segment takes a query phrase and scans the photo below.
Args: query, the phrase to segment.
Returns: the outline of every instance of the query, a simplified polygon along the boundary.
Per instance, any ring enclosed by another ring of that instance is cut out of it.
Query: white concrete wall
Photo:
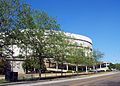
[[[65,33],[67,37],[68,36],[73,39],[68,39],[69,41],[73,43],[77,43],[78,45],[82,45],[84,47],[88,47],[92,49],[92,40],[89,38],[85,36],[76,34],[69,33]],[[14,73],[15,72],[24,73],[24,71],[22,67],[22,62],[24,61],[13,61],[13,64],[12,63],[11,61],[11,65],[13,65],[13,68]],[[14,52],[13,56],[18,56],[20,53],[20,48],[19,48],[15,45],[13,46]],[[26,52],[23,52],[22,55],[26,55]],[[30,50],[29,54],[31,52],[32,53]],[[88,52],[90,51],[85,51]]]
[[[85,36],[71,33],[65,33],[67,37],[68,35],[68,41],[72,43],[77,43],[77,44],[82,46],[85,47],[90,47],[88,48],[92,49],[92,40],[89,38]]]
[[[24,74],[25,73],[22,66],[23,61],[10,61],[11,66],[11,70],[14,72],[18,72],[18,74]]]

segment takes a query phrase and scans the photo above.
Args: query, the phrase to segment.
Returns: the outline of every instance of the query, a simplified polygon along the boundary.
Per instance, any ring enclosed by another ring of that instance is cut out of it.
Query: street
[[[35,83],[36,82],[33,83],[19,84],[13,86],[120,86],[120,73],[107,73],[109,74],[104,74],[98,75],[100,74],[96,75],[88,76],[81,78],[74,78],[61,80],[57,80],[44,82],[39,82],[39,81]]]

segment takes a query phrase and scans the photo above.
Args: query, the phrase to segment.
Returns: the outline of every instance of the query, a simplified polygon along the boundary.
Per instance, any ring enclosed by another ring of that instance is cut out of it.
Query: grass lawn
[[[1,79],[0,82],[0,84],[5,83],[8,81]]]

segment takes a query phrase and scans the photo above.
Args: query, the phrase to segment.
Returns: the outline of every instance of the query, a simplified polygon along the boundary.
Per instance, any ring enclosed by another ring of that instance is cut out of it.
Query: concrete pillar
[[[100,64],[100,68],[103,68],[101,66],[101,62]]]
[[[86,65],[86,74],[88,71],[88,67]]]
[[[107,67],[108,69],[107,63],[105,63],[106,67],[105,73],[107,71]]]
[[[22,67],[23,61],[17,60],[15,61],[10,61],[11,69],[11,71],[16,72],[18,72],[18,74],[25,74],[25,73]]]
[[[76,71],[78,71],[78,66],[76,64]]]
[[[107,63],[105,63],[106,65],[106,69],[107,67]]]
[[[68,72],[68,64],[66,64],[66,69]]]
[[[93,65],[93,70],[95,70],[95,65]]]
[[[35,68],[33,70],[35,73]]]
[[[58,63],[56,61],[56,69],[58,69]]]
[[[84,71],[84,68],[82,68],[82,71]]]

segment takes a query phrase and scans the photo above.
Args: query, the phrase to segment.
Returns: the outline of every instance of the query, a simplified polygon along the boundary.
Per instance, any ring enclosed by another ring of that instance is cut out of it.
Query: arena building
[[[93,48],[92,49],[93,44],[91,39],[88,37],[81,35],[78,34],[68,33],[66,31],[65,35],[67,36],[66,40],[67,38],[68,42],[72,43],[76,43],[78,47],[81,47],[87,49],[85,50],[88,54],[88,52],[92,52]],[[61,67],[63,70],[62,69],[63,72],[67,72],[69,70],[74,71],[72,72],[79,70],[88,72],[86,70],[86,66],[82,65],[79,65],[77,69],[75,64],[68,63],[64,63],[62,66],[59,64],[55,64],[57,63],[53,61],[50,65],[47,59],[45,59],[45,64],[48,71],[58,72],[62,72],[61,71]],[[20,58],[16,59],[18,58],[14,59],[8,59],[9,62],[10,60],[11,68],[13,72],[24,73],[24,71],[22,67],[22,62],[23,64],[24,59],[18,59]],[[20,51],[18,50],[21,50],[16,47],[18,46],[14,46],[14,53],[15,51],[14,56],[17,56],[18,55]],[[108,66],[103,66],[106,67]],[[100,67],[102,67],[101,65]]]
[[[92,52],[93,48],[92,47],[93,43],[92,45],[92,41],[89,37],[77,34],[70,33],[66,32],[65,34],[67,38],[66,38],[68,42],[70,42],[72,44],[77,44],[77,47],[84,48],[86,53],[88,53]],[[63,71],[63,72],[67,72],[69,70],[75,71],[80,70],[85,70],[85,66],[79,66],[79,68],[77,69],[75,64],[67,63],[63,63],[65,64],[61,66],[60,64],[55,64],[57,63],[53,62],[50,64],[49,63],[46,59],[45,63],[46,61],[47,70],[52,71],[61,71],[61,68],[65,69]]]

